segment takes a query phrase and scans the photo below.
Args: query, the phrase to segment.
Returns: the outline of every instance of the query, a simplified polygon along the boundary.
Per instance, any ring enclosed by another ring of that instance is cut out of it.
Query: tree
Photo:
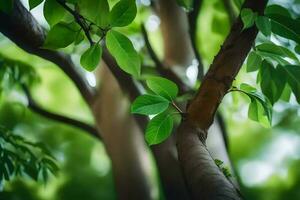
[[[133,0],[108,1],[102,0],[29,0],[30,10],[44,2],[43,14],[49,25],[49,30],[43,28],[19,0],[10,0],[0,5],[0,31],[22,49],[56,64],[74,83],[94,116],[95,126],[48,111],[37,104],[31,95],[29,82],[18,78],[16,82],[27,98],[29,109],[45,117],[74,126],[85,131],[103,142],[110,158],[118,197],[122,199],[152,199],[146,171],[140,158],[147,148],[142,135],[145,131],[145,138],[154,156],[166,199],[242,199],[241,193],[227,169],[222,166],[223,161],[215,160],[210,154],[206,144],[209,129],[213,124],[219,126],[223,135],[221,147],[226,143],[226,132],[221,112],[217,111],[225,95],[229,93],[238,92],[249,97],[250,101],[248,114],[249,118],[266,126],[272,126],[272,107],[276,102],[293,93],[299,104],[299,45],[300,41],[299,22],[288,9],[276,4],[268,5],[268,0],[246,0],[242,3],[234,5],[229,1],[223,1],[231,23],[231,29],[209,68],[205,74],[198,46],[197,31],[202,29],[198,25],[197,20],[201,9],[202,1],[166,0],[153,1],[149,7],[160,16],[164,50],[164,62],[153,48],[143,21],[134,20],[137,14],[137,3]],[[234,81],[247,57],[246,63],[248,72],[258,71],[257,81],[261,89],[243,83],[237,86]],[[201,84],[196,89],[184,80],[184,73],[194,59],[198,64],[198,80]],[[95,88],[91,88],[78,65],[89,71],[94,71],[101,83]],[[80,63],[75,61],[66,50],[69,45],[85,47],[80,53]],[[129,38],[130,31],[142,38],[146,49],[137,50]],[[9,60],[4,55],[2,66],[17,66],[17,62]],[[265,36],[263,41],[255,41],[258,32]],[[136,23],[135,30],[128,28],[131,23]],[[225,156],[222,160],[230,160],[225,149]],[[271,35],[277,38],[277,44],[271,39]],[[240,14],[235,18],[236,6]],[[284,39],[291,42],[283,43]]]

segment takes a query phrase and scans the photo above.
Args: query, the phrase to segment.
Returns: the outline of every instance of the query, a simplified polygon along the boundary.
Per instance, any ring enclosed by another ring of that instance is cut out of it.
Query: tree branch
[[[92,136],[97,138],[101,140],[100,134],[96,128],[90,125],[85,123],[78,120],[73,119],[65,116],[50,112],[45,109],[44,109],[37,104],[32,97],[30,92],[28,88],[24,85],[22,85],[22,88],[27,98],[28,102],[28,108],[32,110],[34,112],[40,115],[58,122],[67,124],[75,127],[87,132],[88,133]]]
[[[73,10],[67,5],[65,0],[55,0],[64,8],[72,15],[73,15],[74,18],[78,25],[81,27],[85,34],[90,44],[91,47],[94,43],[92,39],[89,31],[89,27],[86,26],[85,19],[80,14]]]
[[[144,38],[146,48],[147,48],[149,55],[155,64],[156,66],[157,71],[163,76],[171,80],[176,83],[179,88],[181,94],[182,94],[187,91],[188,91],[189,88],[186,85],[170,68],[166,68],[159,59],[152,47],[149,40],[147,32],[143,24],[142,23],[141,29],[143,38]]]
[[[234,10],[232,6],[232,4],[230,0],[223,0],[223,3],[227,13],[230,23],[231,24],[233,24],[236,18],[236,16]]]
[[[201,80],[203,78],[204,74],[204,70],[202,61],[201,56],[196,44],[197,44],[197,21],[200,9],[201,9],[202,3],[204,1],[200,0],[194,0],[193,3],[193,9],[188,15],[189,28],[189,32],[191,40],[192,47],[194,51],[196,58],[198,62],[198,78]]]
[[[29,53],[36,55],[52,62],[58,66],[74,83],[78,89],[81,94],[88,104],[92,104],[95,91],[92,87],[90,87],[85,79],[82,75],[78,70],[75,65],[72,61],[69,55],[56,51],[49,50],[41,48],[45,40],[45,31],[37,22],[31,14],[22,4],[19,0],[15,0],[13,10],[8,14],[0,11],[0,31],[7,37],[20,47]]]
[[[215,116],[216,111],[224,96],[227,92],[240,69],[246,57],[249,52],[258,32],[257,28],[253,27],[243,30],[243,23],[239,17],[232,27],[231,30],[224,43],[204,78],[196,96],[192,100],[188,106],[186,115],[178,129],[177,147],[179,158],[186,181],[192,197],[194,199],[214,200],[241,199],[237,191],[233,186],[220,171],[214,162],[206,148],[205,143],[208,129],[212,123]],[[246,0],[243,6],[261,14],[267,4],[267,0]]]

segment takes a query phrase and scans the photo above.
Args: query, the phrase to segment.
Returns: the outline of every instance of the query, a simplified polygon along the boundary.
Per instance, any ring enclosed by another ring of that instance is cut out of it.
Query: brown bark
[[[257,28],[253,27],[242,31],[243,23],[239,17],[238,20],[234,23],[230,32],[219,52],[205,76],[198,92],[187,108],[187,114],[183,120],[178,130],[177,146],[179,158],[188,188],[193,199],[207,199],[211,200],[218,199],[241,199],[233,186],[220,171],[214,162],[207,150],[205,144],[208,129],[212,123],[217,109],[225,94],[231,86],[232,82],[239,71],[242,64],[248,53],[257,34]],[[261,14],[266,6],[267,1],[255,0],[249,0],[245,2],[244,6],[253,10]]]

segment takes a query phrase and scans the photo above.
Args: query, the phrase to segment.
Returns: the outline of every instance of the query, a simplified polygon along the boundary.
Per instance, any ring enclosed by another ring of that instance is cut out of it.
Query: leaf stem
[[[183,114],[183,111],[178,107],[174,101],[171,102],[173,107],[181,114]]]

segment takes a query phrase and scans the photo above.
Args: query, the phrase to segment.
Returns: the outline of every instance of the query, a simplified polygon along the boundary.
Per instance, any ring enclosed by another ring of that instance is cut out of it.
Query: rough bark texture
[[[187,108],[187,114],[183,120],[178,130],[177,147],[180,161],[188,188],[193,199],[215,200],[220,199],[241,199],[233,186],[220,171],[214,162],[207,150],[205,144],[208,129],[212,123],[217,109],[225,94],[231,86],[232,82],[237,74],[252,45],[257,34],[257,28],[253,27],[242,31],[243,25],[239,17],[235,23],[234,23],[230,32],[209,70],[205,76],[198,92]],[[267,0],[249,0],[245,2],[244,7],[247,7],[261,14],[265,8]]]
[[[211,156],[204,144],[204,138],[199,139],[199,135],[201,134],[201,130],[196,127],[192,124],[186,121],[180,124],[180,126],[178,129],[178,142],[177,146],[179,153],[179,159],[182,164],[187,185],[190,193],[191,199],[212,200],[231,200],[240,199],[240,198],[234,187],[225,177],[219,169],[214,163],[214,161]]]

